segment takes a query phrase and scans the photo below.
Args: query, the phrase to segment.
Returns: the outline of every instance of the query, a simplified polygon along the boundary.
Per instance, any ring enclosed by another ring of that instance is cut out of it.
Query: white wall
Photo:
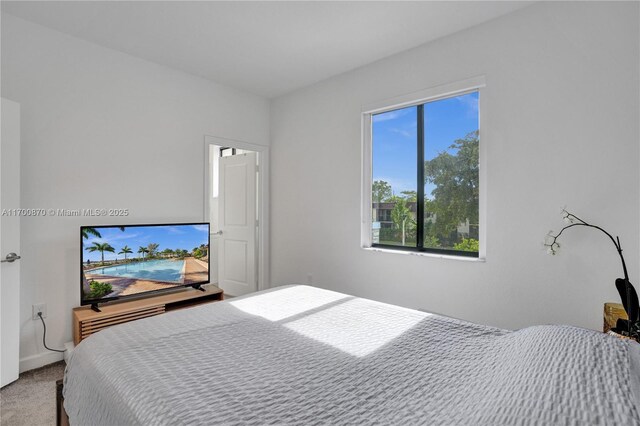
[[[639,28],[637,3],[548,3],[537,4],[512,14],[322,82],[277,99],[272,104],[271,139],[272,143],[271,254],[272,285],[306,281],[309,272],[318,286],[512,329],[540,323],[566,323],[600,330],[604,301],[619,301],[613,280],[623,273],[613,246],[604,235],[583,228],[563,235],[561,255],[554,257],[545,254],[541,244],[547,231],[561,228],[560,209],[567,204],[575,213],[620,235],[632,281],[640,289],[639,84]],[[479,75],[486,75],[485,120],[481,142],[487,146],[487,183],[485,190],[488,211],[486,263],[460,261],[366,251],[360,248],[360,207],[361,105]]]
[[[59,348],[71,338],[71,309],[79,304],[79,225],[203,220],[204,206],[204,134],[268,145],[269,129],[269,104],[267,100],[76,39],[8,15],[2,15],[2,96],[20,103],[22,108],[22,208],[129,208],[131,215],[123,218],[93,218],[61,217],[29,218],[22,220],[21,369],[32,368],[58,359],[58,355],[45,351],[41,344],[42,326],[30,318],[32,303],[48,303],[48,345]]]

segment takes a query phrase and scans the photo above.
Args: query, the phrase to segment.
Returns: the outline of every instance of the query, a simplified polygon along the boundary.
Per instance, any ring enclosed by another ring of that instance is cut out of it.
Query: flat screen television
[[[80,230],[81,264],[81,305],[91,304],[96,311],[99,303],[128,298],[132,298],[183,287],[199,288],[210,281],[209,254],[209,223],[175,223],[171,224],[97,226],[82,226]]]

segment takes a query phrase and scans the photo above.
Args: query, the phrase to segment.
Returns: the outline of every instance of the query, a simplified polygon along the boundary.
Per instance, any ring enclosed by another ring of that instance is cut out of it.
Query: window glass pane
[[[417,181],[417,106],[372,115],[372,152],[373,156],[372,173],[373,180],[372,193],[372,243],[377,244],[396,245],[416,247],[416,203]]]
[[[467,94],[427,103],[424,107],[425,197],[424,232],[424,247],[449,249],[474,252],[478,252],[479,178],[479,138],[478,91]]]

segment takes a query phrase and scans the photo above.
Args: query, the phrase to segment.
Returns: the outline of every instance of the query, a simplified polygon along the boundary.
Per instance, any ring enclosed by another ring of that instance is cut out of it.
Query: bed
[[[187,309],[116,326],[92,335],[75,348],[67,366],[64,381],[64,406],[72,425],[94,425],[269,424],[276,425],[375,424],[392,425],[431,424],[499,425],[512,424],[605,424],[640,425],[640,345],[588,330],[567,326],[535,326],[512,332],[306,286],[284,286],[251,295]]]

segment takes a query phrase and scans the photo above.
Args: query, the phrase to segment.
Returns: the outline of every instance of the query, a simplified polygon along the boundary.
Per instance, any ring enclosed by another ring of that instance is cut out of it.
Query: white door
[[[256,209],[257,155],[254,151],[237,155],[219,158],[219,181],[218,210],[219,214],[218,277],[218,286],[230,295],[237,296],[257,291],[257,283],[256,268],[257,264],[256,247]]]
[[[20,249],[20,217],[10,210],[20,208],[20,109],[19,104],[2,98],[1,103],[0,172],[0,209],[3,213],[0,220],[0,292],[0,387],[17,380],[19,372],[19,327],[20,261],[11,261],[14,253],[19,257]]]

